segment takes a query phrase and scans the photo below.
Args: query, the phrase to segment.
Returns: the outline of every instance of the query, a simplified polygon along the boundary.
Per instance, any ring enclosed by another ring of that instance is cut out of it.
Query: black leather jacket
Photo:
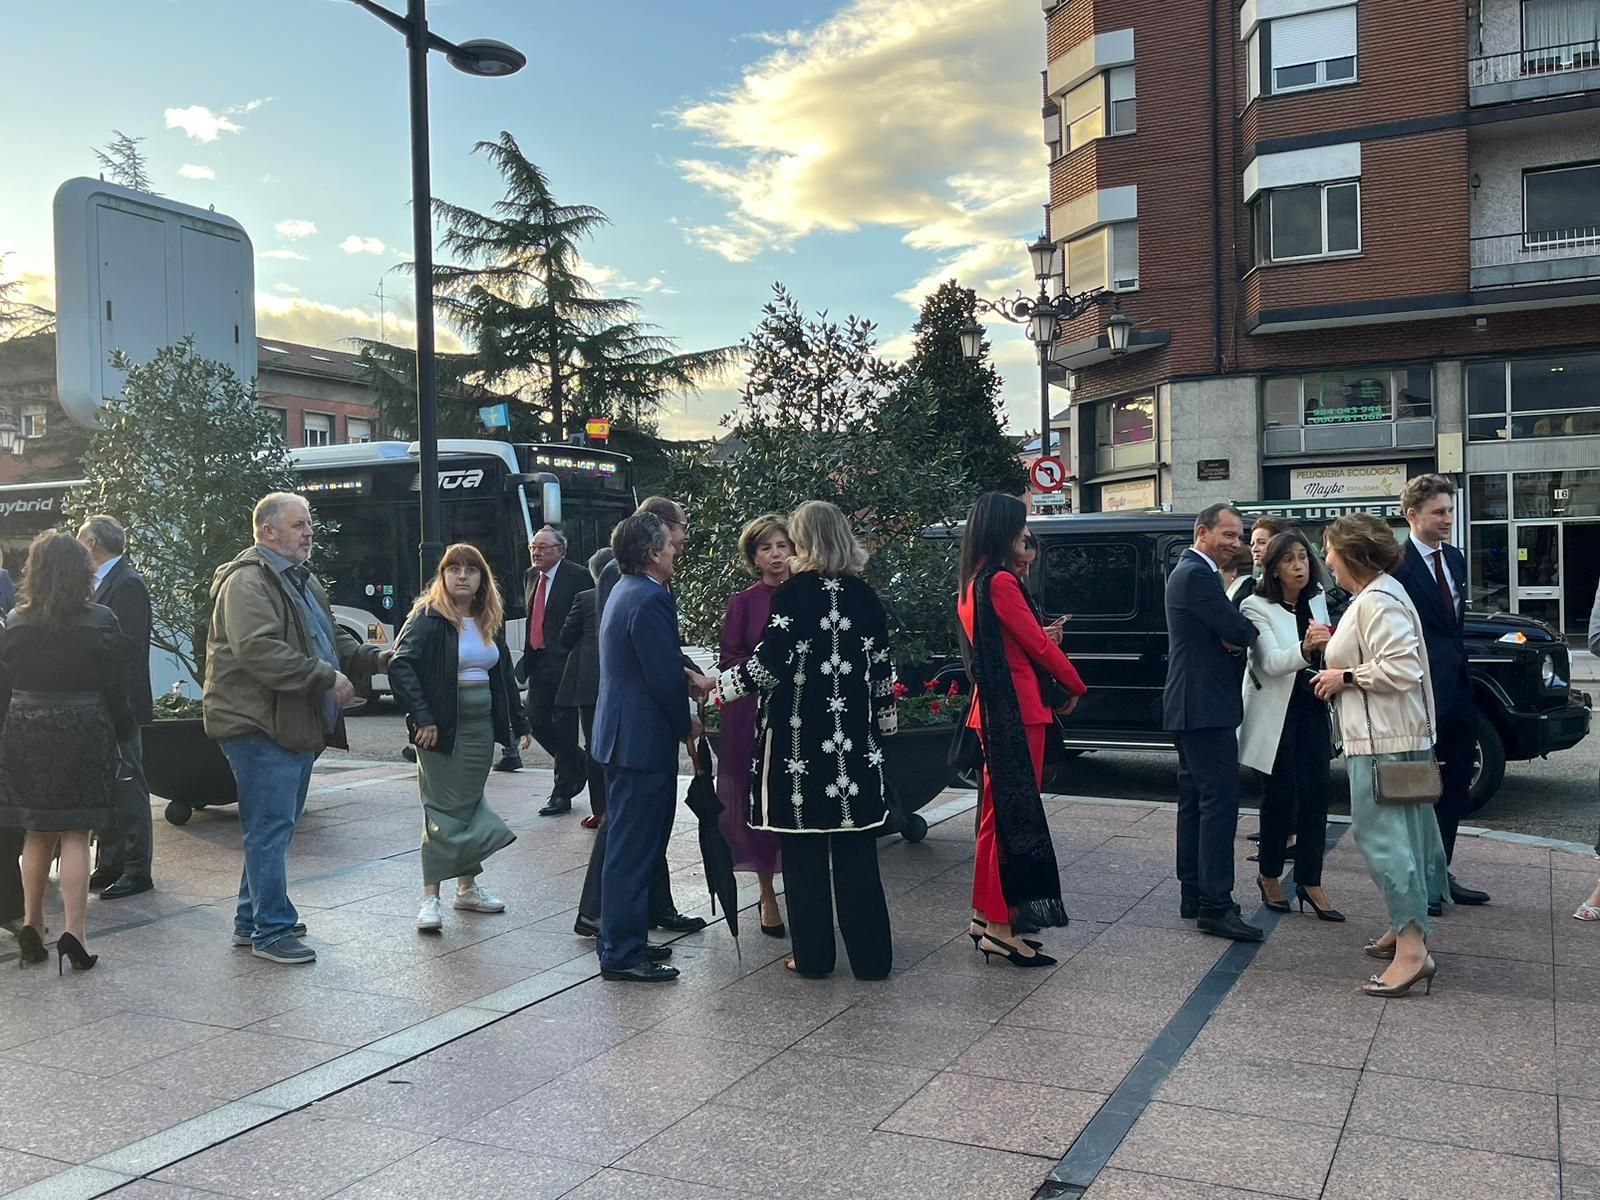
[[[388,674],[391,687],[407,714],[408,732],[413,743],[419,726],[436,725],[439,739],[433,748],[438,753],[452,754],[457,724],[459,633],[451,622],[429,607],[410,614],[398,636]],[[495,742],[508,747],[529,730],[521,705],[516,703],[511,658],[502,630],[495,635],[500,661],[489,671]]]

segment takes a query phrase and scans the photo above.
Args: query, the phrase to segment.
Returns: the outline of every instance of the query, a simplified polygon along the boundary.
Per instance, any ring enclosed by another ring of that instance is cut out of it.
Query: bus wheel
[[[170,823],[176,826],[182,826],[188,823],[192,815],[192,808],[188,805],[175,801],[168,803],[164,811],[164,817]]]

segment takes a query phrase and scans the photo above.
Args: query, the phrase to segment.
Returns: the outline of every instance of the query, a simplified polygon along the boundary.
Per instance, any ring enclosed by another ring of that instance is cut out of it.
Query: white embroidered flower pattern
[[[774,628],[782,630],[787,630],[792,622],[789,616],[781,614],[774,614],[770,620],[770,625]]]

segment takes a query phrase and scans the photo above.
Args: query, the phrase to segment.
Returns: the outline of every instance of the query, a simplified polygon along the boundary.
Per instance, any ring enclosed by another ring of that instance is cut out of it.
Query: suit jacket
[[[1169,657],[1163,701],[1163,725],[1168,732],[1217,728],[1236,729],[1242,720],[1242,693],[1243,659],[1224,648],[1223,642],[1246,648],[1256,640],[1259,630],[1233,606],[1226,593],[1219,574],[1193,549],[1185,551],[1166,582],[1165,604],[1169,641]]]
[[[574,708],[593,707],[597,702],[599,682],[599,630],[597,590],[592,588],[578,593],[571,605],[561,632],[561,643],[568,656],[556,697],[556,706]]]
[[[1421,620],[1430,673],[1435,689],[1435,708],[1441,723],[1473,708],[1474,702],[1468,672],[1464,633],[1464,607],[1467,594],[1466,563],[1461,551],[1448,543],[1442,545],[1445,564],[1453,579],[1460,602],[1452,612],[1445,604],[1430,561],[1418,552],[1408,536],[1401,544],[1402,559],[1391,574],[1404,588]]]
[[[679,745],[690,733],[690,711],[679,645],[676,608],[666,587],[646,575],[626,575],[616,584],[606,602],[600,624],[599,683],[591,753],[600,764],[642,771],[676,773]]]
[[[1249,651],[1249,668],[1242,688],[1243,714],[1239,745],[1239,762],[1270,776],[1274,767],[1297,674],[1313,665],[1302,656],[1296,615],[1256,593],[1242,601],[1241,613],[1255,624],[1260,636]],[[1310,598],[1311,615],[1314,620],[1328,625],[1329,615],[1325,596],[1319,593]]]
[[[562,643],[561,632],[574,598],[589,583],[589,576],[583,568],[563,559],[555,570],[554,576],[547,586],[543,627],[544,631],[544,648],[559,658],[565,658],[567,652]],[[539,576],[538,570],[530,568],[524,578],[524,600],[530,626],[532,620],[534,596]],[[519,666],[519,673],[526,673],[526,661]],[[526,657],[526,641],[524,647],[524,661]]]
[[[128,684],[128,704],[138,724],[149,723],[153,718],[150,664],[151,608],[148,590],[143,577],[124,555],[107,573],[93,597],[94,602],[109,608],[115,614],[122,633],[132,644],[131,674]]]

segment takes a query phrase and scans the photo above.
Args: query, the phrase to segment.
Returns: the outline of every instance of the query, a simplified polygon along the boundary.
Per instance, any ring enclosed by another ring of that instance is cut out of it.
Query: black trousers
[[[592,730],[595,713],[595,705],[586,705],[576,709],[583,734],[585,767],[586,771],[589,803],[594,816],[603,816],[606,804],[606,786],[604,768],[596,762],[590,751],[592,746]]]
[[[1439,761],[1443,787],[1441,798],[1434,806],[1448,863],[1452,857],[1459,824],[1468,812],[1470,804],[1469,794],[1476,747],[1476,709],[1470,704],[1461,704],[1441,714],[1438,719],[1436,754]]]
[[[579,915],[598,925],[603,915],[603,875],[608,843],[608,819],[603,818],[595,836],[579,902]],[[666,808],[665,827],[661,834],[661,847],[652,870],[649,892],[649,912],[651,922],[678,914],[678,910],[670,888],[670,874],[665,849],[670,833],[676,807],[675,803]]]
[[[24,901],[19,860],[26,834],[24,830],[0,826],[0,922],[20,919],[24,914]]]
[[[119,743],[121,766],[115,786],[116,825],[114,829],[100,831],[98,869],[143,880],[150,880],[152,871],[153,837],[149,789],[142,767],[142,739],[136,730],[132,737]]]
[[[527,686],[525,710],[533,738],[553,758],[555,779],[551,796],[569,800],[585,788],[586,778],[578,737],[579,723],[577,709],[556,707],[555,700],[565,666],[565,656],[547,649],[529,652],[527,660]]]
[[[1236,729],[1229,727],[1186,730],[1175,734],[1179,756],[1176,867],[1183,902],[1196,903],[1202,916],[1222,916],[1233,907],[1234,845],[1238,811],[1238,754]]]
[[[879,873],[876,830],[852,832],[780,834],[787,913],[797,971],[810,975],[827,975],[835,968],[834,902],[836,898],[840,928],[854,977],[865,981],[886,979],[892,966],[892,941],[888,911]]]
[[[1296,681],[1287,710],[1272,775],[1265,777],[1260,819],[1259,874],[1272,879],[1282,875],[1285,864],[1285,849],[1291,829],[1296,836],[1295,883],[1309,887],[1321,886],[1326,840],[1326,823],[1330,789],[1330,739],[1327,706]]]

